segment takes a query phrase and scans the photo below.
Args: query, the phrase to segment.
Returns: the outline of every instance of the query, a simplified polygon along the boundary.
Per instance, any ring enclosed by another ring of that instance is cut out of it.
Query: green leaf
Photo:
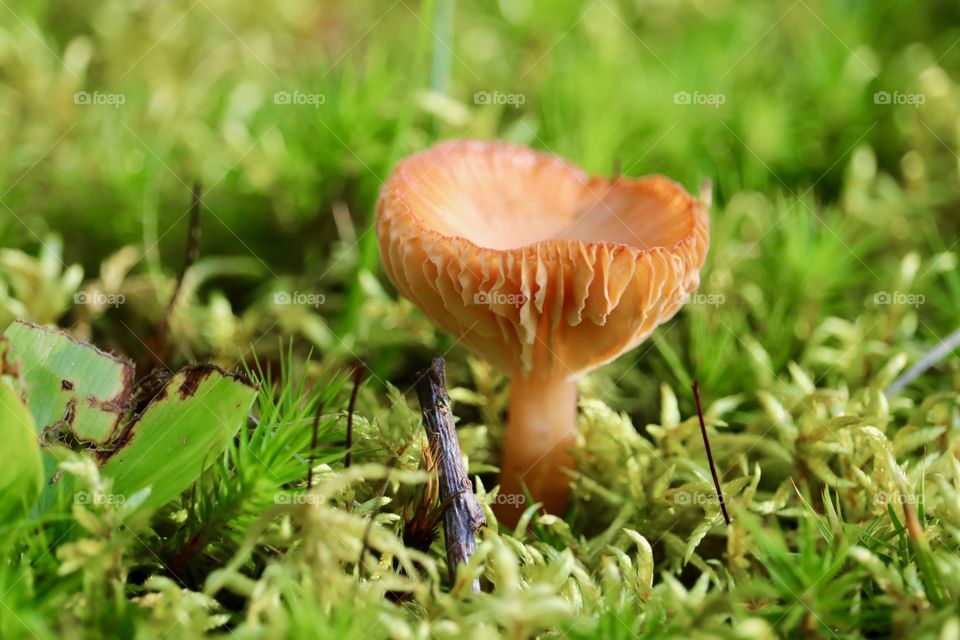
[[[28,409],[10,386],[0,380],[0,439],[3,443],[6,461],[0,467],[0,521],[5,523],[25,513],[32,507],[40,493],[43,483],[43,467],[39,444],[32,419]]]
[[[68,427],[78,440],[103,444],[109,440],[125,415],[133,387],[134,369],[132,363],[102,351],[91,345],[76,341],[65,333],[17,320],[4,333],[7,365],[17,371],[34,422],[39,433],[58,426]]]
[[[226,447],[244,422],[257,393],[256,387],[244,377],[230,374],[213,366],[197,366],[186,368],[177,373],[158,396],[151,401],[141,418],[129,427],[119,447],[108,457],[102,473],[113,478],[113,489],[118,494],[129,495],[147,486],[153,487],[147,505],[158,506],[176,497],[199,477],[203,471]]]
[[[189,486],[226,447],[244,421],[256,395],[256,386],[244,377],[232,375],[212,366],[188,367],[178,372],[147,406],[140,416],[129,419],[134,389],[134,365],[58,331],[18,321],[6,330],[0,348],[5,370],[16,374],[33,417],[36,433],[67,431],[77,440],[97,443],[105,450],[104,475],[114,476],[114,492],[128,496],[147,487],[152,487],[147,504],[157,506],[172,499]],[[52,478],[56,467],[54,456],[46,457],[47,478]]]

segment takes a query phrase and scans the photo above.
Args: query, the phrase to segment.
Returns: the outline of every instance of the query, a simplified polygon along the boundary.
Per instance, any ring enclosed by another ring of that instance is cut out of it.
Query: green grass
[[[56,326],[143,364],[184,256],[191,184],[204,189],[200,253],[171,317],[169,370],[197,360],[252,372],[262,386],[250,423],[186,493],[157,509],[133,503],[82,505],[64,492],[50,507],[0,522],[0,638],[162,637],[606,637],[953,637],[960,632],[960,359],[953,353],[893,398],[882,393],[898,374],[960,326],[958,135],[960,59],[958,9],[951,4],[809,0],[735,3],[532,0],[501,2],[281,2],[58,3],[30,0],[0,5],[0,327],[19,317]],[[445,354],[462,444],[485,504],[492,503],[506,404],[506,378],[438,332],[383,277],[370,224],[379,187],[396,160],[441,138],[504,138],[556,153],[596,173],[668,174],[695,191],[702,178],[714,181],[710,252],[698,296],[638,349],[583,379],[573,506],[565,517],[533,516],[530,530],[485,529],[475,559],[454,586],[447,583],[442,541],[424,554],[403,546],[404,515],[421,496],[423,431],[411,386],[433,355]],[[699,379],[711,441],[734,521],[725,527],[714,495],[689,387]],[[357,398],[352,469],[343,460],[349,372],[358,361],[370,372]],[[87,451],[61,463],[78,488],[110,490]],[[76,104],[77,91],[123,97],[123,105]],[[276,304],[282,292],[323,296],[317,306]],[[322,97],[322,104],[276,104],[277,91]],[[522,104],[477,104],[476,92],[522,97]],[[721,104],[676,104],[677,93],[724,97]],[[877,92],[908,98],[923,104],[878,104]],[[304,490],[310,455],[318,464],[313,492]],[[470,575],[480,576],[484,593],[467,594]],[[313,417],[319,413],[318,446],[311,454]],[[76,304],[79,291],[104,304]]]

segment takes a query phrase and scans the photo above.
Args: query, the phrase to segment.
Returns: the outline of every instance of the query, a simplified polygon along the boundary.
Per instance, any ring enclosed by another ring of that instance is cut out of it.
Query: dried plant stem
[[[731,522],[725,503],[725,501],[715,463],[705,424],[704,416],[699,391],[698,383],[695,379],[692,386],[696,404],[701,432],[704,443],[713,480],[717,494],[720,507],[726,524],[729,526]]]
[[[884,391],[885,395],[889,398],[893,397],[926,371],[955,350],[960,347],[960,328],[959,328],[942,340],[931,350],[925,354],[918,362],[899,377]]]
[[[315,454],[318,442],[318,435],[320,415],[319,406],[313,418],[310,452],[308,462],[308,471],[306,487],[308,491],[312,488],[313,482],[313,474],[315,463]]]
[[[170,299],[153,334],[147,342],[148,351],[152,358],[152,369],[166,367],[165,362],[168,356],[170,347],[168,336],[172,314],[180,296],[187,271],[195,264],[199,256],[199,244],[201,232],[200,215],[202,204],[202,190],[199,183],[195,183],[192,188],[190,215],[185,259],[177,278]]]
[[[436,455],[440,484],[440,498],[443,503],[450,502],[444,513],[444,533],[450,583],[455,583],[457,567],[469,561],[476,549],[475,534],[487,522],[465,469],[461,450],[455,429],[445,382],[444,359],[435,358],[430,369],[423,373],[416,387],[422,413],[424,427],[428,435],[429,443]],[[472,582],[472,591],[480,592],[479,579]]]
[[[354,370],[353,379],[353,386],[348,406],[345,449],[346,449],[344,465],[346,469],[351,466],[352,458],[353,432],[353,420],[356,402],[359,390],[365,375],[365,366],[359,362]]]

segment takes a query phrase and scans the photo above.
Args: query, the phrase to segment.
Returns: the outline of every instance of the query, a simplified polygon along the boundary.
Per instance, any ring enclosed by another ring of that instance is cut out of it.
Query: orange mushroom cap
[[[555,156],[504,142],[448,141],[399,161],[384,187],[377,205],[377,232],[386,272],[397,288],[439,326],[477,354],[516,376],[575,376],[610,361],[643,341],[657,326],[673,316],[696,287],[709,245],[707,204],[689,195],[678,183],[659,175],[636,179],[593,177]]]

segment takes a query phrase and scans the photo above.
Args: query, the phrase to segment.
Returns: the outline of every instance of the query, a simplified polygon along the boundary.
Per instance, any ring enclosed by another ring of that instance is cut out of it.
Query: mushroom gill
[[[593,177],[552,155],[501,142],[452,141],[403,159],[396,167],[383,188],[377,207],[377,232],[386,272],[400,292],[416,304],[432,321],[478,355],[496,364],[513,377],[505,463],[509,460],[514,437],[547,437],[546,449],[525,457],[513,471],[502,465],[505,481],[517,471],[536,498],[546,501],[549,510],[563,506],[562,490],[548,500],[534,491],[537,484],[557,484],[549,478],[569,457],[556,447],[569,447],[572,437],[576,411],[575,376],[611,360],[643,341],[657,326],[674,315],[697,285],[708,247],[707,204],[690,196],[680,185],[659,175],[637,179]],[[527,423],[539,420],[547,425],[539,432]]]

